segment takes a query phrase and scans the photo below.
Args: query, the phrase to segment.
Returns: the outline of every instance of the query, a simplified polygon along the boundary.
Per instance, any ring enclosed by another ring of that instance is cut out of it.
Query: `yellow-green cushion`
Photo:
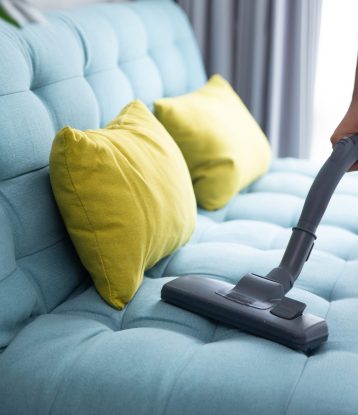
[[[196,203],[189,172],[180,150],[165,129],[141,101],[134,101],[125,108],[114,121],[104,129],[81,131],[68,127],[60,130],[54,141],[50,157],[50,174],[53,191],[65,224],[83,263],[92,277],[101,296],[114,307],[121,308],[131,299],[142,281],[144,271],[188,241],[195,227]]]
[[[173,98],[165,98],[155,101],[155,113],[157,117],[176,141],[182,152],[189,168],[198,204],[205,209],[214,210],[223,206],[238,192],[250,184],[267,171],[271,160],[271,150],[267,139],[255,120],[228,82],[218,75],[214,75],[203,87],[193,93]]]

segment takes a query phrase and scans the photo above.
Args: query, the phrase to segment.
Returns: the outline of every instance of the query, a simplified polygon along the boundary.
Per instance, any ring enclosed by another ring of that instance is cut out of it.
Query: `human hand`
[[[342,120],[334,132],[331,138],[331,141],[333,148],[337,142],[344,137],[350,136],[358,133],[358,101],[356,102],[352,102],[347,112]],[[349,171],[358,171],[358,160],[351,168]]]

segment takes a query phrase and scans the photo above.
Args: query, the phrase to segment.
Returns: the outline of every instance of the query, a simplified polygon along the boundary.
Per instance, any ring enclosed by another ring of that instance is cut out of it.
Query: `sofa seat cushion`
[[[307,311],[326,318],[331,332],[328,341],[311,356],[211,321],[160,301],[161,286],[175,276],[190,273],[214,276],[233,282],[249,271],[261,274],[268,272],[280,259],[290,234],[290,229],[297,220],[305,195],[318,168],[307,162],[287,159],[274,161],[269,173],[244,193],[239,194],[222,212],[200,212],[196,230],[189,243],[148,271],[142,285],[132,301],[122,310],[115,310],[101,300],[93,286],[82,285],[69,299],[50,313],[37,318],[21,331],[1,356],[0,363],[0,384],[1,414],[19,415],[24,413],[42,415],[140,414],[205,415],[242,413],[246,414],[356,414],[358,409],[358,316],[358,174],[349,174],[341,182],[319,229],[315,248],[290,296],[307,303]]]

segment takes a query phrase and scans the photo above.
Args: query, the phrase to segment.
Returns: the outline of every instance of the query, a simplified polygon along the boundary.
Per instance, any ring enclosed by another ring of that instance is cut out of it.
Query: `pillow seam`
[[[90,220],[89,216],[73,181],[70,171],[67,160],[67,157],[66,146],[64,146],[65,163],[69,178],[75,193],[85,213],[85,215],[94,235],[97,247],[99,254],[102,267],[104,274],[108,287],[109,297],[113,304],[113,298],[111,288],[109,281],[104,264],[102,259],[102,255],[96,232]],[[72,130],[71,129],[71,133],[74,134]]]
[[[119,127],[123,126],[124,123],[127,117],[131,111],[132,109],[133,104],[136,103],[136,99],[129,104],[127,106],[125,109],[125,112],[120,115],[119,117],[120,119],[118,123],[117,124],[117,120],[114,125]],[[108,125],[110,126],[112,123],[112,122]],[[106,126],[104,129],[105,129],[108,127]]]

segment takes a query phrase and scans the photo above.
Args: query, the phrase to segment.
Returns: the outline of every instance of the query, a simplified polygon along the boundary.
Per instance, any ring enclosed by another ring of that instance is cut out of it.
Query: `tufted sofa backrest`
[[[30,25],[20,31],[2,23],[0,27],[0,348],[6,347],[18,330],[39,314],[47,313],[67,298],[81,283],[86,275],[66,232],[53,198],[48,175],[48,158],[52,141],[57,131],[67,124],[80,129],[97,128],[106,124],[133,98],[139,98],[149,106],[159,97],[183,94],[200,86],[205,82],[204,70],[192,32],[184,13],[173,2],[164,0],[145,0],[129,3],[92,6],[75,11],[49,15],[49,24],[44,26]]]

